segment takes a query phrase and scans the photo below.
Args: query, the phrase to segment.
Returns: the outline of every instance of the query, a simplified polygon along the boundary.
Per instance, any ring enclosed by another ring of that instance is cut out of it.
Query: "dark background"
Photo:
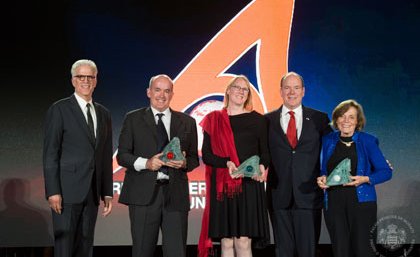
[[[145,89],[151,76],[161,72],[175,77],[223,26],[250,1],[217,0],[149,1],[119,0],[49,1],[8,2],[0,16],[1,39],[0,56],[1,113],[0,130],[0,246],[44,246],[52,244],[52,234],[50,212],[44,197],[42,173],[42,126],[45,113],[50,104],[73,93],[73,88],[70,83],[70,66],[77,59],[86,58],[94,60],[99,68],[98,86],[93,99],[108,107],[112,112],[115,150],[124,113],[128,111],[148,104]],[[420,164],[418,143],[420,139],[420,64],[420,52],[418,48],[420,20],[420,1],[414,0],[390,1],[372,1],[326,0],[320,1],[296,0],[289,48],[289,69],[299,73],[305,78],[306,90],[304,104],[330,113],[340,101],[352,98],[363,104],[367,118],[366,131],[379,137],[382,150],[394,167],[393,180],[378,186],[378,217],[397,215],[412,225],[418,243],[420,225],[419,210]],[[96,245],[130,245],[127,209],[116,203],[117,208],[108,220],[98,219]],[[237,72],[253,77],[252,71],[245,68]],[[323,230],[321,243],[329,242],[327,232]],[[198,239],[189,237],[189,242],[195,244]]]

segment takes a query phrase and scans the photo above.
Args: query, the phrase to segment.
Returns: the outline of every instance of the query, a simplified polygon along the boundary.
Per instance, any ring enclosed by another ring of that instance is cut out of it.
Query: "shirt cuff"
[[[138,157],[136,161],[135,161],[133,166],[136,171],[140,171],[146,169],[146,164],[147,160],[146,158]]]

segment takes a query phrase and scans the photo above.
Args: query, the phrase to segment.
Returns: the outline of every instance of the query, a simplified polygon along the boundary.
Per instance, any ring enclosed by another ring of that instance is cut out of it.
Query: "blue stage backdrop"
[[[381,226],[386,230],[390,220],[396,220],[408,226],[406,245],[420,240],[419,196],[420,180],[420,131],[420,72],[418,42],[420,38],[420,1],[349,1],[272,0],[238,1],[215,0],[149,1],[76,0],[33,2],[25,4],[11,3],[11,7],[1,19],[2,30],[0,84],[2,88],[0,135],[0,246],[52,246],[51,214],[44,196],[42,169],[42,130],[44,114],[51,103],[74,93],[70,81],[70,66],[77,59],[86,58],[94,60],[99,68],[98,84],[93,99],[108,107],[112,114],[113,122],[114,150],[117,150],[119,134],[125,112],[148,105],[146,90],[151,76],[164,72],[175,79],[174,108],[190,114],[199,122],[208,111],[220,107],[224,87],[232,74],[246,74],[253,83],[254,107],[262,113],[280,107],[279,80],[286,71],[296,71],[304,77],[306,88],[304,104],[331,114],[334,107],[343,100],[353,98],[363,105],[367,119],[366,131],[378,136],[382,150],[393,166],[393,180],[378,186],[378,218],[386,221]],[[114,162],[114,210],[109,218],[98,217],[95,245],[130,245],[131,241],[127,207],[117,203],[125,171]],[[189,175],[191,202],[188,243],[196,245],[200,229],[205,190],[203,165]],[[320,243],[329,243],[328,233],[323,225]]]

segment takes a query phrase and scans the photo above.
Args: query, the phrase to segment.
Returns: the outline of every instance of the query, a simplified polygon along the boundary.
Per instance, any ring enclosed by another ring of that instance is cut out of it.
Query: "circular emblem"
[[[166,155],[167,159],[172,160],[174,157],[174,153],[172,152],[168,152]]]
[[[382,257],[380,256],[400,257],[407,256],[413,250],[413,246],[415,242],[414,230],[411,224],[405,219],[400,216],[396,215],[390,215],[382,218],[377,221],[370,231],[370,243],[371,247],[377,256]]]
[[[246,171],[248,172],[252,172],[253,171],[253,167],[250,165],[246,167]]]
[[[338,175],[334,175],[333,178],[334,181],[339,182],[341,179],[342,178]]]

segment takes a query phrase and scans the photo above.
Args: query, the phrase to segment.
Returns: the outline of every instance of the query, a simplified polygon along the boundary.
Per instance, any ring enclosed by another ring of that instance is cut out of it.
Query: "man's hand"
[[[163,165],[176,169],[185,168],[186,166],[186,160],[182,160],[176,161],[177,160],[172,160],[167,162]]]
[[[171,160],[165,163],[164,165],[165,165],[172,168],[177,169],[183,168],[184,170],[187,166],[187,163],[186,158],[183,159],[185,160],[174,161],[176,160]],[[186,152],[185,151],[181,152],[183,153],[184,157],[186,156]]]
[[[109,215],[111,213],[112,209],[112,198],[110,197],[105,197],[104,200],[104,207],[102,212],[102,216],[105,217]]]
[[[165,163],[161,160],[159,159],[162,155],[164,153],[159,153],[155,155],[154,156],[147,160],[146,165],[146,169],[153,170],[151,171],[156,171],[160,169]]]
[[[49,196],[48,199],[49,205],[52,210],[58,214],[61,214],[62,210],[62,198],[60,194],[56,194],[56,195]]]

